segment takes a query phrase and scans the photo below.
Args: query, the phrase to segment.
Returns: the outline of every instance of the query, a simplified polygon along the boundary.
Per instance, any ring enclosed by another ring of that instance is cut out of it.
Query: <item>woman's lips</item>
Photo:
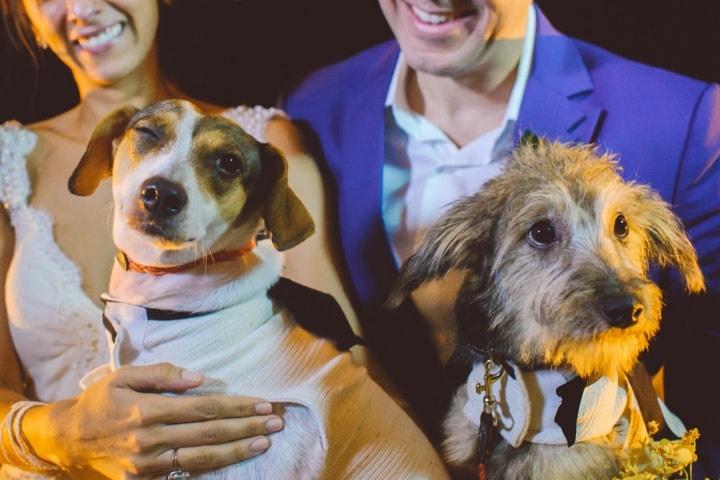
[[[124,31],[126,26],[125,22],[118,21],[89,35],[80,35],[75,39],[73,40],[73,44],[79,48],[94,54],[98,54],[104,52],[112,46],[114,40],[120,36]]]

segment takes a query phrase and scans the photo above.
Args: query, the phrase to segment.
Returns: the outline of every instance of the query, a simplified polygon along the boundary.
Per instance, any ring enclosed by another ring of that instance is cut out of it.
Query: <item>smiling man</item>
[[[720,275],[720,92],[718,87],[625,59],[590,44],[566,36],[554,29],[539,9],[528,0],[378,0],[396,38],[313,74],[288,96],[285,107],[292,117],[307,123],[318,135],[325,159],[336,186],[339,233],[343,254],[365,335],[383,365],[430,433],[436,435],[454,381],[442,371],[453,333],[448,308],[456,286],[437,285],[418,293],[397,312],[388,313],[382,307],[401,263],[409,257],[430,224],[457,198],[474,192],[499,171],[507,152],[525,131],[567,142],[590,142],[617,154],[625,178],[652,185],[681,217],[698,252],[709,291],[703,296],[687,296],[673,271],[660,273],[665,302],[663,335],[657,345],[654,366],[665,365],[666,399],[689,426],[699,426],[702,436],[701,452],[712,476],[720,476],[720,414],[694,374],[699,365],[712,365],[720,343],[718,332]]]

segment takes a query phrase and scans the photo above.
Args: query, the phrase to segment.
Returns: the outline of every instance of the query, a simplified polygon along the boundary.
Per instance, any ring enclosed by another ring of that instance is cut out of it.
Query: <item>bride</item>
[[[71,71],[80,95],[80,103],[65,113],[26,127],[11,121],[0,127],[0,196],[6,213],[0,216],[0,277],[6,289],[0,313],[0,478],[29,478],[27,470],[51,477],[163,478],[175,464],[197,473],[260,455],[270,446],[271,434],[283,428],[282,420],[263,399],[246,397],[167,397],[158,392],[181,392],[202,384],[202,375],[167,364],[123,368],[81,392],[77,383],[85,373],[108,360],[99,297],[106,287],[114,255],[109,226],[110,182],[105,182],[94,196],[80,199],[69,194],[66,183],[99,119],[121,106],[132,105],[139,108],[162,99],[184,96],[163,78],[158,61],[156,32],[165,4],[146,0],[0,0],[0,5],[20,36],[54,52]],[[320,234],[326,229],[322,183],[313,159],[305,154],[298,133],[288,119],[276,109],[241,107],[229,110],[196,101],[206,111],[229,115],[260,140],[271,142],[285,153],[290,164],[290,184],[310,209]],[[328,236],[319,234],[287,255],[287,276],[333,294],[349,314],[349,305],[330,254]],[[299,259],[314,269],[298,267]]]

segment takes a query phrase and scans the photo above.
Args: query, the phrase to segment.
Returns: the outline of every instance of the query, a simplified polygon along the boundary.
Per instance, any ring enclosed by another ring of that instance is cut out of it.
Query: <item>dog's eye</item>
[[[532,225],[528,232],[528,240],[531,245],[537,248],[545,247],[554,242],[557,238],[555,230],[551,222],[546,220],[535,223]]]
[[[159,134],[153,129],[149,127],[140,125],[142,126],[138,126],[134,127],[134,130],[140,133],[145,136],[149,137],[153,139],[159,139]]]
[[[239,176],[242,172],[242,164],[241,160],[237,157],[233,155],[227,154],[219,156],[216,160],[216,165],[217,169],[222,176],[229,178],[234,178]]]
[[[620,238],[624,238],[628,235],[629,227],[626,219],[623,214],[619,214],[615,219],[614,228],[614,232],[616,236]]]

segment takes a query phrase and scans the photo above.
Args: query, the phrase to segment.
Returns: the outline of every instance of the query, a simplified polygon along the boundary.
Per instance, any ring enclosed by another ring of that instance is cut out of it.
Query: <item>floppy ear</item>
[[[122,135],[132,117],[138,111],[133,107],[128,106],[117,110],[105,117],[94,129],[87,147],[78,165],[73,172],[68,182],[68,187],[71,193],[81,196],[86,196],[91,194],[95,191],[102,180],[111,176],[112,172],[114,151],[113,150],[113,141]]]
[[[429,229],[417,251],[403,264],[387,303],[388,308],[397,308],[409,294],[426,282],[441,277],[452,269],[471,269],[482,278],[489,273],[490,261],[494,247],[494,236],[497,223],[497,201],[483,191],[455,202],[449,211]]]
[[[266,228],[270,231],[273,243],[279,251],[284,251],[297,245],[314,233],[315,229],[314,223],[309,213],[300,200],[288,185],[288,169],[286,160],[279,151],[270,145],[264,144],[261,148],[263,167],[269,177],[269,182],[263,182],[267,191],[259,193],[265,198],[265,202],[262,213]]]
[[[644,186],[638,186],[638,193],[641,197],[641,204],[644,210],[645,223],[644,227],[647,233],[648,258],[663,267],[670,265],[675,266],[683,276],[685,281],[687,290],[693,293],[701,292],[705,289],[704,278],[698,263],[695,249],[686,235],[680,220],[676,217],[669,207],[655,192]]]

